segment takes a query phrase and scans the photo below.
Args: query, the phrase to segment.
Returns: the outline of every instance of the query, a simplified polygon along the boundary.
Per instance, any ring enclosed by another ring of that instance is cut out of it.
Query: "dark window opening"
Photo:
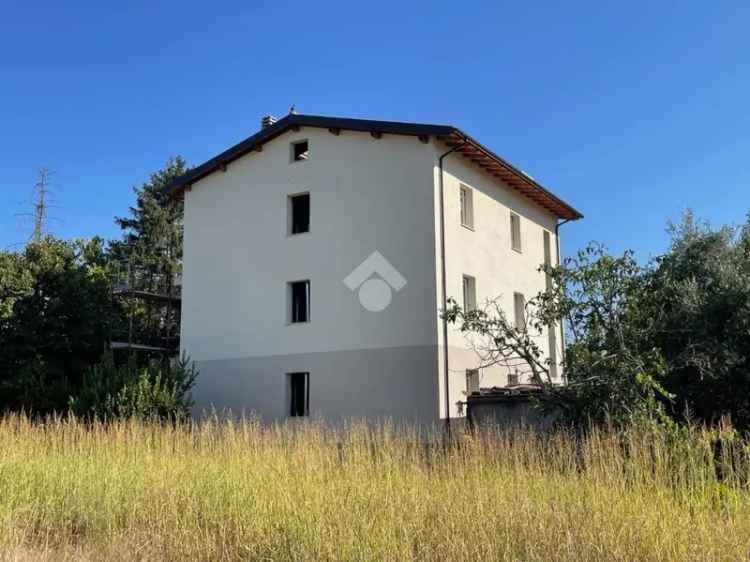
[[[291,234],[305,233],[309,231],[310,221],[310,193],[291,196],[290,199],[291,223]]]
[[[296,372],[288,374],[290,389],[290,416],[295,417],[303,417],[309,415],[309,372]]]
[[[466,369],[466,394],[471,395],[480,391],[479,370],[477,369]]]
[[[291,323],[301,323],[308,322],[310,317],[310,281],[299,281],[290,283],[291,301]]]
[[[308,160],[309,156],[309,145],[307,140],[298,142],[292,144],[292,159],[294,162]]]

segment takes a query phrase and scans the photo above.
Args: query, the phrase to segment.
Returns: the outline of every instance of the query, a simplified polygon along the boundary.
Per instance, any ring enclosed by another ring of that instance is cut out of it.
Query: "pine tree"
[[[168,160],[165,167],[153,173],[147,182],[135,188],[136,204],[130,208],[130,216],[114,218],[123,232],[122,240],[111,243],[110,253],[113,259],[119,266],[131,289],[170,296],[179,296],[179,287],[175,286],[175,277],[181,273],[182,259],[182,237],[183,201],[167,194],[164,189],[168,184],[188,170],[184,159],[179,156]],[[149,303],[140,303],[135,310],[131,309],[127,313],[133,313],[136,320],[136,337],[148,341],[161,337],[175,337],[179,332],[178,310],[156,306]]]

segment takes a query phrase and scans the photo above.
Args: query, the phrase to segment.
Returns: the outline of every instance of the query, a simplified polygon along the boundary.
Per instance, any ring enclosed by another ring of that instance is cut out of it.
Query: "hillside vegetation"
[[[9,416],[0,421],[0,560],[394,560],[469,560],[578,561],[585,560],[734,561],[746,559],[750,536],[747,445],[730,430],[593,429],[579,439],[564,431],[543,437],[519,429],[480,436],[460,435],[450,447],[403,428],[352,426],[334,431],[317,424],[264,427],[250,420],[237,424],[209,422],[196,425],[127,421],[89,425],[67,418],[33,424],[23,416]]]

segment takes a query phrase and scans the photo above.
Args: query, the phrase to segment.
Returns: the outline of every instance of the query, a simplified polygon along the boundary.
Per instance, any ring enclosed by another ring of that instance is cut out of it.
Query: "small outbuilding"
[[[466,402],[466,412],[468,423],[473,427],[501,426],[499,427],[524,426],[544,430],[550,429],[558,417],[554,414],[541,412],[535,405],[535,400],[539,398],[543,391],[539,385],[514,385],[516,386],[483,388],[468,395]]]

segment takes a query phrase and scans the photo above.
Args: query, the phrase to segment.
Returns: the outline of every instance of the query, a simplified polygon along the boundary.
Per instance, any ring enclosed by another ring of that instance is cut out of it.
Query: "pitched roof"
[[[464,132],[450,125],[423,124],[290,114],[214,157],[179,177],[165,188],[169,193],[178,194],[185,188],[219,169],[224,169],[231,162],[252,151],[262,150],[262,145],[291,129],[296,130],[302,127],[326,128],[336,133],[343,130],[367,132],[381,134],[405,135],[426,138],[433,136],[490,174],[501,179],[512,188],[533,200],[562,219],[576,220],[583,217],[581,213],[546,189],[532,178],[503,159]]]

